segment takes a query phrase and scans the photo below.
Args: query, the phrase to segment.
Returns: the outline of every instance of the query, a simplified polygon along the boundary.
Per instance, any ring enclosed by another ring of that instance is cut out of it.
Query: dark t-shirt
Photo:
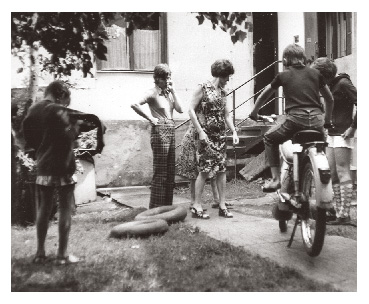
[[[37,167],[37,175],[58,176],[63,176],[69,174],[73,174],[75,170],[75,159],[73,149],[73,145],[74,141],[78,135],[75,125],[71,123],[70,117],[66,108],[58,104],[53,103],[48,100],[43,100],[33,105],[30,109],[23,123],[23,127],[24,137],[26,141],[26,148],[34,149],[36,153]]]
[[[334,104],[332,116],[332,121],[335,128],[327,130],[330,136],[338,136],[342,134],[352,125],[356,126],[356,122],[353,121],[353,109],[354,105],[357,105],[357,92],[356,88],[352,83],[348,74],[339,74],[333,81],[330,87],[334,100]]]
[[[285,71],[278,73],[271,83],[271,88],[276,89],[282,85],[285,98],[285,109],[287,113],[292,109],[302,108],[313,109],[315,108],[322,109],[322,107],[319,96],[319,90],[326,84],[322,76],[318,70],[299,65],[295,65],[287,68]]]

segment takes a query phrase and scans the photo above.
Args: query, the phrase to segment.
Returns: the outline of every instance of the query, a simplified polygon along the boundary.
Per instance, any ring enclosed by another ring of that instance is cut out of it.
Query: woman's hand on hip
[[[355,134],[356,130],[355,128],[350,127],[341,135],[344,139],[349,138],[353,138]]]
[[[150,123],[154,126],[156,126],[158,124],[159,120],[158,118],[152,117],[154,118],[150,119]]]

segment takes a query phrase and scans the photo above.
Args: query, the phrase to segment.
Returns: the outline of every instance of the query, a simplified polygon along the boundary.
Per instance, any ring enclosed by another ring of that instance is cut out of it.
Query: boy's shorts
[[[352,149],[354,148],[354,138],[349,138],[345,139],[341,136],[329,136],[328,134],[327,139],[328,147],[331,148],[343,148],[341,147]]]
[[[42,176],[40,175],[36,177],[36,184],[39,185],[53,187],[63,186],[75,184],[76,182],[76,180],[74,176],[73,175],[57,176]]]

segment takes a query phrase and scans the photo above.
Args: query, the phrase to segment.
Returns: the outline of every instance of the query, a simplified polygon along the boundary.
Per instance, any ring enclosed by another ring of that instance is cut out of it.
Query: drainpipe
[[[233,146],[234,158],[234,171],[235,177],[234,175],[235,181],[237,178],[237,173],[236,169],[237,161],[236,152],[236,148],[234,143],[232,139]],[[233,122],[235,129],[236,127],[236,112],[235,95],[235,91],[233,91]]]

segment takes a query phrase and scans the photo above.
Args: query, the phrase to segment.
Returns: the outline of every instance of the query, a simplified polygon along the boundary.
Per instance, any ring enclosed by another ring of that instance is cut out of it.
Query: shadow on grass
[[[66,266],[56,266],[51,262],[44,265],[31,264],[30,250],[36,247],[34,228],[18,229],[12,237],[11,291],[89,291],[114,291],[118,292],[129,291],[143,292],[150,291],[181,291],[185,292],[208,291],[336,291],[329,285],[318,283],[305,278],[293,269],[282,267],[271,261],[254,255],[240,247],[236,247],[213,239],[184,223],[171,224],[169,231],[161,236],[151,236],[147,238],[130,238],[116,239],[108,237],[111,228],[115,225],[132,219],[140,210],[127,212],[123,210],[115,210],[111,213],[99,214],[89,214],[84,217],[74,217],[69,247],[78,256],[84,258],[84,262]],[[48,251],[56,246],[57,224],[52,224],[49,230],[46,247]]]

